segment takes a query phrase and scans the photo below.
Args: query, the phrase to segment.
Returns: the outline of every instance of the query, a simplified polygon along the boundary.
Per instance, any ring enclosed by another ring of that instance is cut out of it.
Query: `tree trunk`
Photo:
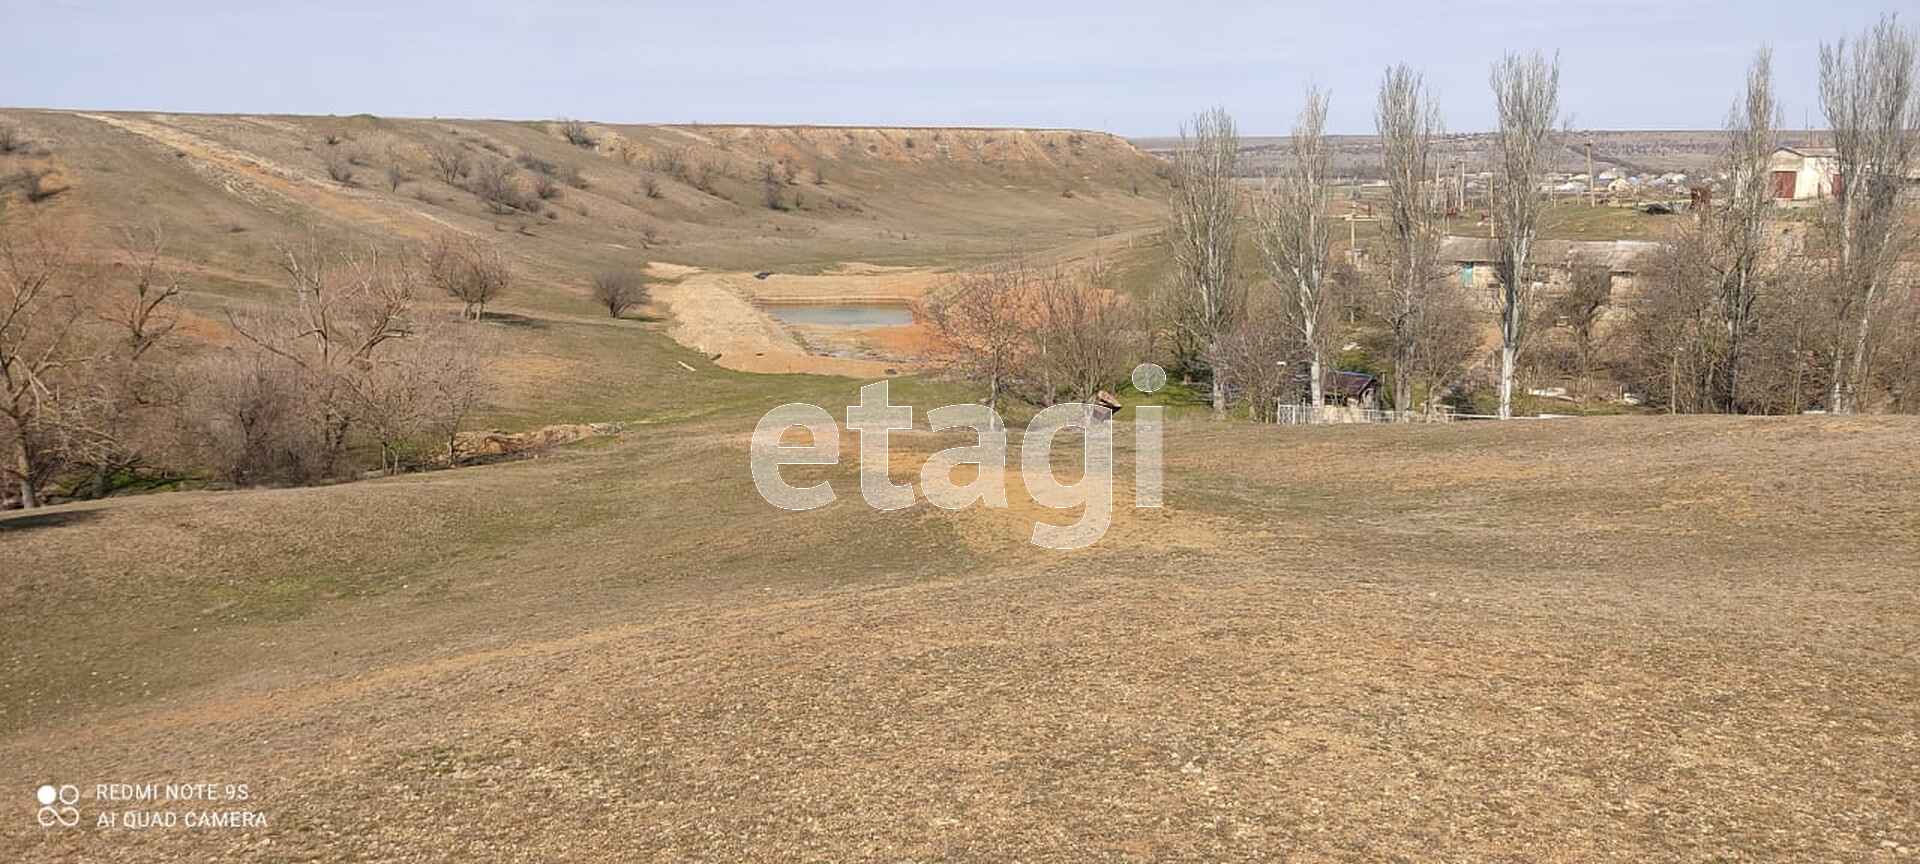
[[[1316,423],[1320,422],[1324,412],[1324,394],[1323,367],[1319,352],[1316,350],[1311,358],[1309,371],[1310,379],[1311,408],[1310,422]]]
[[[1227,402],[1224,378],[1219,374],[1219,370],[1215,370],[1212,379],[1212,409],[1215,417],[1225,417]]]
[[[35,508],[40,505],[34,485],[32,460],[24,435],[16,443],[16,465],[20,475],[20,487],[22,507],[27,510]]]
[[[1837,344],[1834,349],[1834,360],[1831,386],[1827,408],[1828,412],[1834,414],[1850,414],[1850,406],[1846,397],[1847,391],[1846,384],[1848,373],[1845,367],[1845,347]]]
[[[1499,392],[1498,418],[1509,419],[1513,416],[1513,390],[1517,353],[1512,345],[1504,343],[1501,353],[1501,372]]]
[[[1403,342],[1399,347],[1399,354],[1394,361],[1394,409],[1401,413],[1403,420],[1411,420],[1413,383],[1410,375],[1412,364],[1410,357],[1411,352]]]

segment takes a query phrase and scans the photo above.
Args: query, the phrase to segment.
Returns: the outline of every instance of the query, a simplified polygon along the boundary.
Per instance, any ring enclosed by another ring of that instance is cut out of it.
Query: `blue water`
[[[774,318],[784,323],[811,326],[840,327],[858,329],[908,325],[913,323],[912,311],[908,306],[893,304],[770,304],[764,308]]]

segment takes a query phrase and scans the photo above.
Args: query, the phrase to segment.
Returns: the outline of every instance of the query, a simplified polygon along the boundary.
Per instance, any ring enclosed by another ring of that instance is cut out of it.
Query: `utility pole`
[[[1589,191],[1589,201],[1590,207],[1597,207],[1596,178],[1594,171],[1593,152],[1593,142],[1590,137],[1586,144],[1587,168]]]

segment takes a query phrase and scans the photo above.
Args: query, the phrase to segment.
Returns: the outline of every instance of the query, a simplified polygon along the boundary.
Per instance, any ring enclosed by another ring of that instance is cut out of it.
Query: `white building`
[[[1836,151],[1830,147],[1791,146],[1778,148],[1769,160],[1772,196],[1778,202],[1802,202],[1823,199],[1833,195],[1835,186],[1839,181],[1839,165]]]

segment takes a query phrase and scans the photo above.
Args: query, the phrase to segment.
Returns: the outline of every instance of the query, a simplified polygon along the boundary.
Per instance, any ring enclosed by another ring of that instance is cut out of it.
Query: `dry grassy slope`
[[[632,418],[635,410],[606,392],[606,381],[630,381],[698,359],[666,342],[657,324],[608,324],[587,299],[587,279],[598,269],[649,260],[737,271],[817,272],[849,260],[926,267],[964,266],[1013,249],[1049,249],[1082,244],[1098,233],[1153,223],[1166,197],[1150,157],[1110,134],[1064,130],[706,126],[593,126],[594,149],[574,147],[549,122],[0,110],[0,122],[17,125],[32,143],[30,152],[0,157],[0,176],[26,168],[53,169],[46,185],[66,190],[34,206],[13,197],[9,210],[47,218],[82,244],[105,252],[115,225],[157,222],[166,233],[174,266],[188,274],[189,331],[203,342],[222,339],[221,310],[278,295],[273,242],[311,231],[368,245],[413,240],[447,229],[487,235],[503,245],[520,265],[521,285],[496,309],[505,313],[506,385],[492,418],[530,422]],[[577,166],[588,188],[566,188],[542,216],[492,214],[474,196],[433,176],[426,148],[454,142],[476,160],[523,156]],[[652,168],[654,157],[671,152],[722,169],[709,194]],[[795,167],[794,183],[782,191],[799,205],[782,213],[763,207],[759,167],[783,160]],[[362,160],[349,186],[328,178],[325,156],[336,148]],[[401,164],[410,178],[396,192],[387,187],[386,168]],[[658,198],[643,192],[649,176],[658,183]]]
[[[266,273],[268,241],[307,225],[370,239],[416,238],[445,227],[496,234],[522,258],[545,296],[522,296],[521,304],[567,306],[586,270],[638,257],[709,267],[736,268],[818,266],[850,259],[922,264],[991,253],[1015,241],[1034,245],[1088,235],[1098,225],[1122,225],[1148,220],[1164,198],[1148,157],[1113,135],[1063,130],[893,129],[671,126],[594,126],[595,150],[569,146],[551,123],[528,122],[65,112],[0,110],[0,121],[22,126],[70,190],[35,208],[72,221],[83,236],[97,241],[109,224],[160,220],[181,257],[219,272],[257,276]],[[578,166],[590,185],[552,202],[553,219],[489,214],[470,194],[440,182],[426,169],[426,146],[455,140],[476,159],[522,155]],[[761,206],[758,166],[784,158],[795,166],[800,207],[777,213]],[[682,147],[690,161],[722,167],[713,196],[650,169],[651,156]],[[350,187],[327,178],[324,155],[334,147],[364,157]],[[398,161],[413,178],[396,193],[387,190],[384,169]],[[646,198],[640,184],[650,173],[660,180],[661,198]],[[641,234],[650,228],[667,242],[645,249]]]
[[[272,821],[267,831],[44,831],[21,817],[0,820],[0,860],[147,860],[1030,860],[1897,861],[1901,845],[1919,851],[1920,689],[1920,490],[1913,418],[1665,418],[1301,429],[1179,422],[1168,431],[1165,510],[1120,512],[1106,541],[1079,554],[1036,551],[1007,511],[868,510],[848,468],[829,471],[843,499],[820,511],[786,514],[757,499],[748,480],[745,413],[674,429],[649,428],[539,461],[314,489],[150,496],[0,517],[0,553],[21,566],[0,583],[0,788],[23,790],[43,782],[246,782]],[[898,443],[925,452],[923,432]]]

